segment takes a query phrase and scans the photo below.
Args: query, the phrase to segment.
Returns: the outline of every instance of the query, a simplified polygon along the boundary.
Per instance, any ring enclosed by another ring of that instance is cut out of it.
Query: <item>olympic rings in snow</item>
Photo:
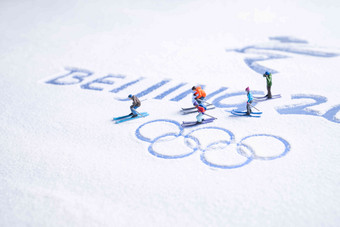
[[[153,139],[148,138],[143,136],[140,131],[142,130],[140,129],[147,125],[152,123],[159,122],[163,122],[170,123],[175,125],[179,128],[180,132],[177,134],[174,135],[179,136],[183,133],[183,129],[177,121],[164,119],[157,119],[159,120],[154,120],[147,122],[143,124],[138,127],[135,133],[138,139],[142,140],[143,141],[152,143],[157,138]],[[160,136],[166,136],[174,134],[175,133],[169,133],[165,134]]]
[[[278,136],[267,134],[256,134],[244,137],[237,143],[235,143],[235,135],[230,131],[220,127],[203,127],[195,129],[184,135],[184,130],[177,121],[165,119],[159,119],[146,122],[138,127],[135,133],[136,137],[142,141],[150,143],[148,149],[149,153],[159,158],[170,159],[174,159],[183,158],[191,155],[197,151],[201,151],[200,158],[203,163],[213,168],[230,169],[239,168],[248,164],[254,160],[272,160],[280,158],[286,155],[290,150],[290,144],[284,139]],[[258,137],[273,138],[283,145],[283,150],[275,151],[274,154],[267,156],[258,154],[248,143]],[[166,124],[171,125],[176,128],[176,132],[167,132],[161,135],[154,136],[155,138],[148,137],[144,134],[156,132],[155,130],[151,130],[144,132],[144,127],[159,124],[165,124],[161,125],[162,129],[166,129]],[[219,163],[222,161],[212,161],[215,159],[208,156],[214,156],[214,153],[222,152],[226,153],[228,146],[236,146],[235,150],[229,151],[234,153],[233,155],[237,154],[237,160],[233,160],[227,159],[226,163]],[[204,146],[201,141],[208,138],[199,138],[194,134],[198,134],[204,130],[209,130],[213,131],[214,135],[221,134],[223,138],[215,141],[210,141]],[[157,150],[157,146],[166,145],[163,143],[171,143],[176,140],[180,142],[178,143],[186,145],[182,149],[178,149],[172,145],[170,145],[171,149],[165,149],[167,153],[163,153]],[[174,151],[170,154],[169,150]],[[247,152],[244,151],[245,148]]]
[[[182,158],[190,155],[196,151],[196,149],[187,153],[174,155],[175,154],[171,155],[162,154],[158,152],[156,152],[153,146],[156,143],[160,140],[166,137],[172,137],[177,138],[183,134],[183,129],[177,121],[170,120],[164,119],[157,119],[159,120],[155,120],[147,122],[138,127],[135,134],[137,138],[143,141],[151,143],[150,144],[148,148],[148,151],[153,155],[160,158],[171,159]],[[157,137],[153,139],[146,137],[142,135],[141,130],[144,126],[155,123],[157,122],[169,123],[174,125],[179,129],[178,133],[171,132],[158,136]]]
[[[257,155],[254,151],[251,151],[253,155],[253,159],[262,160],[271,160],[275,159],[280,158],[286,155],[290,149],[290,145],[287,141],[282,138],[281,137],[267,134],[254,134],[256,135],[251,135],[243,138],[238,144],[238,152],[241,146],[247,146],[243,144],[243,141],[247,140],[249,138],[254,137],[258,137],[262,136],[267,137],[271,137],[276,139],[283,143],[283,144],[285,147],[284,151],[278,155],[266,157]],[[253,150],[249,147],[247,147],[247,148]]]

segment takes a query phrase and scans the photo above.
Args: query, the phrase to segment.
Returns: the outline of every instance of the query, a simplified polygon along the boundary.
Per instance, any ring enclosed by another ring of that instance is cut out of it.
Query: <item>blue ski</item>
[[[252,113],[249,115],[246,114],[246,112],[240,112],[242,111],[237,112],[231,111],[232,114],[238,116],[254,117],[261,117],[261,114],[256,114]]]
[[[189,121],[185,122],[183,121],[184,122],[180,125],[183,127],[189,127],[202,124],[210,123],[214,121],[216,119],[214,118],[207,118],[209,119],[205,119],[201,122],[200,123],[196,121]]]
[[[120,119],[129,118],[131,117],[130,113],[129,115],[126,115],[113,118],[113,121],[120,120]]]
[[[147,112],[141,112],[143,113],[139,113],[141,114],[135,117],[130,116],[126,117],[116,120],[115,121],[116,124],[124,122],[131,120],[137,119],[143,117],[145,117],[149,115]]]
[[[246,111],[242,111],[232,110],[232,112],[239,113],[245,113],[243,114],[248,113]],[[251,114],[262,114],[262,112],[251,112]]]

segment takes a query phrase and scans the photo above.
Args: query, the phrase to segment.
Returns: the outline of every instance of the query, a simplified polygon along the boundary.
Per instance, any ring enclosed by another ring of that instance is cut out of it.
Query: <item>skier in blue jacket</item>
[[[245,90],[247,93],[248,101],[247,99],[247,104],[246,109],[247,107],[247,113],[245,114],[250,115],[251,111],[252,113],[251,108],[251,104],[253,101],[253,96],[251,92],[250,91],[249,87],[248,86]]]

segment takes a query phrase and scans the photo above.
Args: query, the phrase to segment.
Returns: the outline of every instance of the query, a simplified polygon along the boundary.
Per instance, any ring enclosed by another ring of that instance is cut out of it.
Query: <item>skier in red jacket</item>
[[[206,110],[206,108],[202,103],[200,104],[196,101],[194,101],[193,105],[196,107],[199,113],[196,117],[198,123],[200,123],[204,120],[203,117],[204,114]]]

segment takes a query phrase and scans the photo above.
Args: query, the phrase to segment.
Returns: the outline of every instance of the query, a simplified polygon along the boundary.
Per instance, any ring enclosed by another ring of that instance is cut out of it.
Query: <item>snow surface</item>
[[[92,1],[4,1],[0,1],[0,75],[1,94],[0,99],[0,226],[338,226],[340,222],[340,106],[339,95],[340,75],[340,3],[336,0],[312,1],[222,1],[183,0],[167,1],[138,0]],[[179,108],[191,106],[191,94],[186,92],[194,85],[204,85],[212,103],[219,107],[206,113],[219,118],[212,123],[184,129],[178,126],[181,122],[195,120],[195,114],[180,115]],[[235,117],[228,110],[245,108],[246,95],[243,90],[248,86],[258,95],[266,93],[264,70],[273,72],[273,94],[281,94],[282,98],[253,104],[264,113],[261,118]],[[148,117],[115,125],[111,118],[129,113],[130,101],[126,101],[127,94],[138,94],[143,104],[137,111],[150,113]]]

